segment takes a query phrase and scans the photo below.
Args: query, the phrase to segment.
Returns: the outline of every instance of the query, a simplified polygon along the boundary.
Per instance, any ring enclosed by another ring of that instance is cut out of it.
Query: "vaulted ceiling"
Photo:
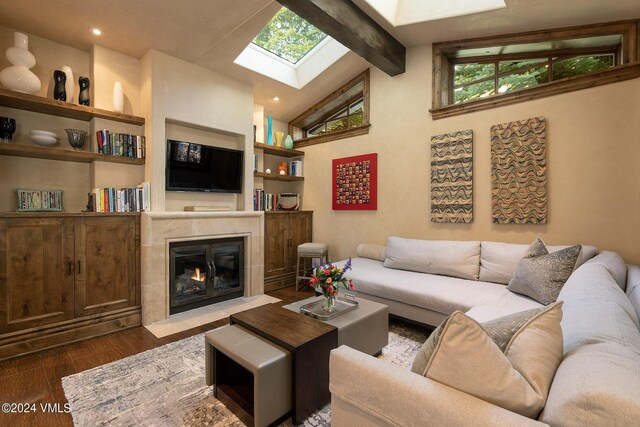
[[[368,66],[368,62],[350,52],[301,90],[295,89],[234,64],[233,61],[281,6],[273,0],[184,0],[168,1],[146,0],[85,0],[81,1],[61,0],[0,0],[0,25],[19,30],[84,50],[95,44],[138,58],[142,57],[151,48],[253,84],[255,101],[265,106],[265,112],[285,121],[289,119]],[[407,47],[440,41],[627,19],[640,18],[640,0],[506,0],[506,9],[394,27],[364,0],[352,0],[390,33]],[[103,35],[97,38],[89,30],[92,26],[102,29]],[[278,104],[270,99],[277,95],[281,100]]]

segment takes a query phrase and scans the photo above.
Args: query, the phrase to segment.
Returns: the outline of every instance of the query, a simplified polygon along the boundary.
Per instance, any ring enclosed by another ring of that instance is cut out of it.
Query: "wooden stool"
[[[252,418],[253,425],[261,427],[270,425],[281,419],[292,410],[292,360],[290,352],[254,334],[238,325],[229,325],[205,334],[205,351],[206,381],[207,385],[214,385],[214,396],[220,400],[233,397],[236,404],[248,415]],[[219,396],[220,392],[227,396]],[[238,414],[242,420],[242,414]]]
[[[305,243],[297,247],[296,283],[296,291],[299,291],[299,280],[310,280],[311,276],[304,276],[305,270],[305,259],[320,259],[322,263],[328,262],[328,245],[323,243]],[[302,272],[300,272],[300,262],[302,259]]]

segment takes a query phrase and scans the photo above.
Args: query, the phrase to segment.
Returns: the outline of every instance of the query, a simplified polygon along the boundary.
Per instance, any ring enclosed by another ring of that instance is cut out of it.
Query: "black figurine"
[[[79,98],[79,104],[81,105],[90,106],[90,91],[89,93],[90,82],[89,78],[81,76],[79,79],[79,85],[80,89]]]
[[[66,92],[65,88],[66,78],[66,73],[60,70],[54,70],[54,80],[55,84],[53,92],[54,99],[62,101],[66,101]]]

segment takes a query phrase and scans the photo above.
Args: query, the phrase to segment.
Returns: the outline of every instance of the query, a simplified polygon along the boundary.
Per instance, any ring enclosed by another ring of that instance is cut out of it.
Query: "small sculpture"
[[[59,70],[54,70],[54,80],[55,84],[53,94],[54,99],[62,101],[66,101],[67,98],[65,85],[66,83],[66,72]]]
[[[89,78],[81,76],[79,79],[79,85],[80,89],[79,98],[79,104],[81,105],[90,106],[90,91],[89,93],[90,82]]]

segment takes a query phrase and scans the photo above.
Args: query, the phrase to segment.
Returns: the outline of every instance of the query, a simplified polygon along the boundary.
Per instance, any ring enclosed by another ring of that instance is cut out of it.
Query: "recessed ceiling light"
[[[274,96],[272,99],[273,101],[277,102],[281,99],[277,96]]]
[[[91,30],[94,35],[99,36],[103,33],[102,32],[99,28],[92,28]]]

